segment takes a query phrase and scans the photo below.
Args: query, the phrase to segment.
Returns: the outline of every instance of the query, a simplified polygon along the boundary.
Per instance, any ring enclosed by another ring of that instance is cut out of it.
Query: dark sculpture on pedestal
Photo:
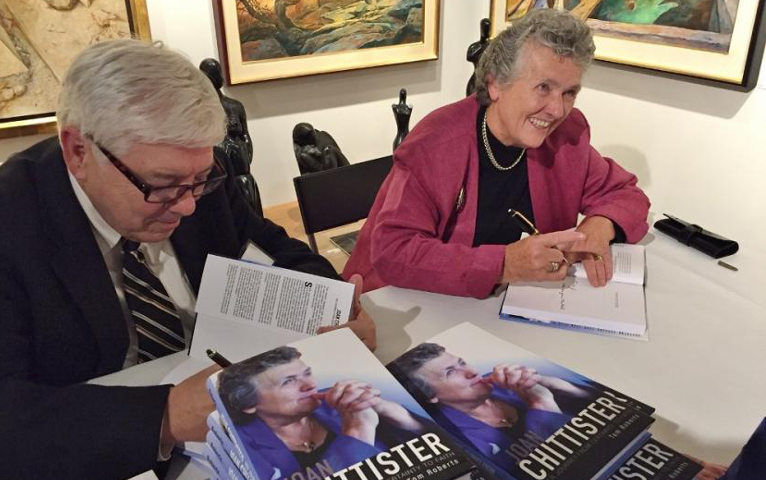
[[[480,21],[480,39],[476,42],[470,44],[467,50],[466,59],[473,64],[474,70],[468,82],[466,89],[466,96],[472,95],[470,94],[473,93],[475,81],[475,70],[480,58],[489,43],[490,25],[491,27],[490,20],[485,18]]]
[[[223,164],[228,174],[234,177],[250,205],[260,216],[264,215],[257,185],[250,171],[250,166],[252,162],[253,148],[251,138],[248,131],[246,113],[242,103],[232,98],[225,96],[221,91],[223,84],[222,72],[220,64],[217,60],[208,57],[200,63],[199,68],[210,80],[218,94],[227,117],[227,134],[223,141],[214,148],[215,155]]]
[[[308,173],[321,171],[343,166],[349,165],[349,162],[340,149],[331,135],[324,131],[314,129],[312,125],[308,123],[300,123],[294,126],[292,135],[294,151],[301,175]]]
[[[393,149],[394,151],[404,139],[409,132],[409,122],[412,111],[412,106],[406,104],[407,91],[404,88],[400,90],[399,97],[399,104],[393,104],[392,107],[397,127],[397,133],[393,143]]]

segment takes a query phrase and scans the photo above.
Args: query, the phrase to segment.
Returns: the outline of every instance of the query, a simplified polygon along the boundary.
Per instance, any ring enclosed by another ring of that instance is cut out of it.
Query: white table
[[[363,296],[362,303],[378,325],[378,357],[386,363],[412,346],[449,327],[469,320],[494,334],[656,407],[656,421],[651,430],[657,439],[681,451],[718,463],[729,464],[766,413],[766,351],[766,257],[759,252],[743,251],[724,260],[740,269],[735,273],[718,265],[716,261],[659,233],[651,233],[641,242],[647,245],[647,278],[646,291],[649,341],[606,337],[502,320],[498,316],[502,295],[483,300],[455,297],[390,287],[379,289]],[[183,355],[175,355],[104,377],[99,383],[134,385],[156,383],[183,360]],[[176,476],[180,479],[205,478],[197,469],[188,466]]]
[[[601,336],[497,319],[502,295],[483,300],[447,296],[389,287],[368,293],[362,303],[379,326],[377,356],[384,362],[390,361],[411,346],[463,321],[470,321],[498,336],[654,406],[656,421],[651,430],[657,439],[684,452],[715,462],[729,464],[766,413],[766,260],[757,254],[744,252],[727,258],[726,262],[739,267],[740,271],[734,272],[717,265],[716,261],[659,233],[651,233],[642,243],[647,244],[647,274],[646,293],[649,342]]]

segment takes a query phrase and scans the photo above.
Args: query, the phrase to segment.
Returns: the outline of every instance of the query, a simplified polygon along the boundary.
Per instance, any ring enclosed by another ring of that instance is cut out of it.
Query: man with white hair
[[[204,439],[206,415],[214,408],[203,386],[208,369],[175,386],[105,387],[83,382],[187,347],[194,321],[194,306],[207,253],[237,258],[252,241],[276,261],[274,265],[339,279],[331,265],[299,241],[289,238],[282,228],[254,214],[236,186],[214,160],[213,147],[225,136],[225,116],[217,94],[205,75],[180,54],[162,47],[133,40],[116,40],[90,46],[76,58],[63,82],[58,111],[59,135],[13,156],[0,167],[0,452],[0,478],[125,478],[154,467],[157,461],[167,459],[174,443]],[[365,311],[360,310],[348,325],[373,349],[376,327]]]

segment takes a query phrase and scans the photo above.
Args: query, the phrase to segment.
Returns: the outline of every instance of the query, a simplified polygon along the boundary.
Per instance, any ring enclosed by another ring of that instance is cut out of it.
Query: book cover
[[[242,452],[246,465],[260,480],[307,480],[311,479],[372,480],[415,478],[452,479],[464,477],[476,471],[476,466],[443,430],[434,423],[427,414],[350,330],[343,329],[308,338],[258,354],[215,373],[208,379],[207,386],[220,415],[222,425],[231,425],[231,440],[237,450]]]
[[[593,478],[641,436],[652,422],[653,408],[626,395],[496,337],[468,322],[452,328],[413,348],[389,364],[389,369],[442,427],[500,469],[520,480],[579,480]]]
[[[217,473],[220,480],[245,480],[245,478],[232,460],[227,454],[221,445],[218,439],[212,431],[208,431],[206,438],[206,447],[209,448],[212,453],[213,463],[210,465],[215,465],[219,471]]]
[[[257,476],[246,462],[244,452],[238,448],[236,444],[232,441],[231,426],[226,424],[226,422],[215,409],[207,418],[207,425],[209,429],[209,433],[213,434],[220,451],[224,452],[228,456],[230,461],[240,474],[246,480],[256,480]]]
[[[500,311],[500,318],[530,322],[561,328],[574,329],[597,333],[639,337],[646,334],[647,327],[644,290],[645,262],[645,247],[638,245],[615,244],[611,246],[614,273],[612,280],[602,287],[591,287],[581,264],[575,264],[570,269],[571,274],[560,281],[550,282],[531,282],[508,285]]]
[[[702,466],[676,451],[650,437],[636,452],[614,469],[608,480],[692,480],[702,470]]]

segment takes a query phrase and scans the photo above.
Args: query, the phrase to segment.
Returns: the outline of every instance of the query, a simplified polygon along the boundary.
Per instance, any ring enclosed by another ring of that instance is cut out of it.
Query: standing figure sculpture
[[[297,123],[294,128],[292,134],[294,151],[301,175],[308,173],[332,169],[337,167],[349,165],[349,162],[340,149],[331,135],[325,131],[317,130],[309,123]]]
[[[404,139],[409,132],[409,122],[412,111],[412,106],[406,104],[406,99],[407,93],[406,89],[402,88],[399,94],[399,104],[393,104],[392,107],[397,127],[397,133],[393,143],[393,150],[395,150]]]
[[[466,91],[466,96],[469,96],[474,91],[475,77],[475,70],[481,57],[489,42],[490,30],[490,21],[487,17],[480,21],[480,40],[469,45],[466,56],[466,60],[474,65],[474,70],[467,84]]]
[[[253,148],[251,138],[248,131],[246,113],[242,103],[223,94],[221,90],[223,85],[222,70],[219,62],[212,58],[207,58],[200,63],[199,68],[210,80],[217,92],[227,117],[227,131],[226,136],[222,142],[214,148],[215,156],[223,163],[227,173],[235,178],[250,205],[259,215],[263,216],[262,206],[257,185],[250,171],[250,166],[252,162]]]

